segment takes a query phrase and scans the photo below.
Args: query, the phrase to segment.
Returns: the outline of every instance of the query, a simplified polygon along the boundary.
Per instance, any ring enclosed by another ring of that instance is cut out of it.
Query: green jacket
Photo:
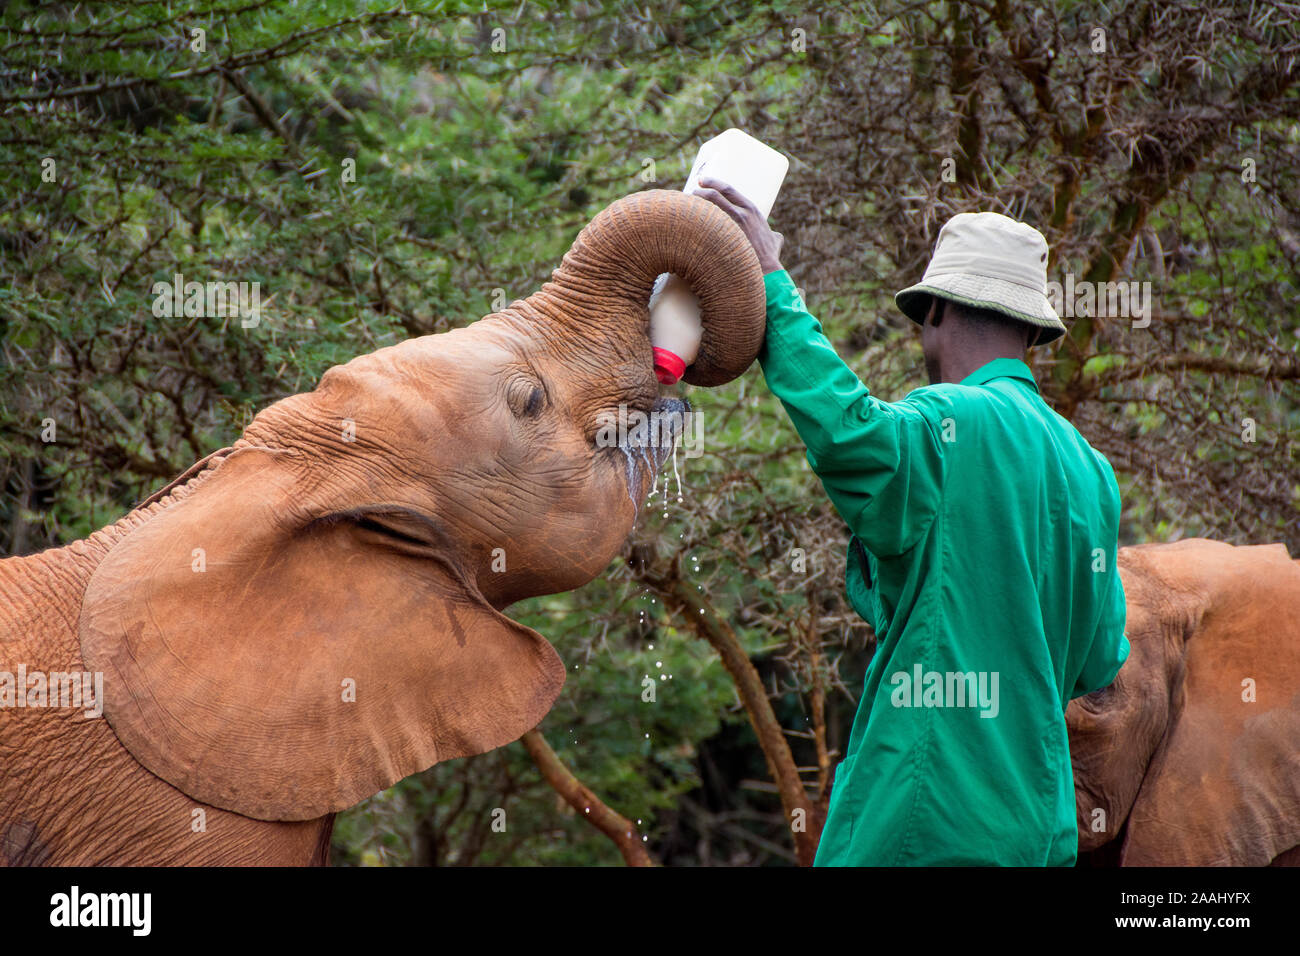
[[[783,403],[807,449],[808,461],[851,532],[846,580],[849,601],[877,633],[877,644],[843,761],[838,765],[817,865],[1072,865],[1077,853],[1075,800],[1064,711],[1069,699],[1109,685],[1128,654],[1123,587],[1115,566],[1120,499],[1112,468],[1072,425],[1043,403],[1029,368],[1018,359],[997,358],[959,383],[922,387],[893,403],[875,398],[836,353],[783,270],[767,274],[767,334],[760,360],[767,384]]]

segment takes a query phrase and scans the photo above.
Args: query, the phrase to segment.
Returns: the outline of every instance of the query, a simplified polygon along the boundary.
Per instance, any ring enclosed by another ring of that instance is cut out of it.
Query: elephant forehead
[[[525,362],[528,350],[522,337],[505,335],[504,331],[481,320],[468,327],[408,340],[361,355],[326,372],[318,387],[338,390],[359,389],[383,394],[395,390],[432,403],[447,393],[487,385],[502,368]]]
[[[481,416],[496,404],[496,393],[489,385],[489,377],[442,352],[422,357],[405,357],[382,350],[328,370],[315,391],[314,411],[341,426],[350,425],[347,442],[357,441],[362,448],[375,443],[391,446],[435,438],[460,421],[469,409]]]

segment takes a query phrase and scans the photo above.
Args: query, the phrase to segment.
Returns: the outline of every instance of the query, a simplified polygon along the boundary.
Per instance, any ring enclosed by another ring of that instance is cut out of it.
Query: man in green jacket
[[[899,308],[919,325],[929,384],[892,403],[874,397],[836,353],[778,261],[781,239],[739,191],[707,179],[698,194],[720,206],[742,226],[759,256],[767,293],[767,331],[760,361],[767,384],[783,404],[806,446],[810,464],[851,532],[846,583],[850,603],[874,628],[878,640],[843,761],[838,765],[817,865],[1073,865],[1077,854],[1075,799],[1064,712],[1069,699],[1108,686],[1128,655],[1123,587],[1115,564],[1120,501],[1113,470],[1070,423],[1044,404],[1024,357],[1028,348],[1055,340],[1065,329],[1046,296],[1047,243],[1038,230],[995,213],[959,214],[944,225],[922,282],[897,294]]]

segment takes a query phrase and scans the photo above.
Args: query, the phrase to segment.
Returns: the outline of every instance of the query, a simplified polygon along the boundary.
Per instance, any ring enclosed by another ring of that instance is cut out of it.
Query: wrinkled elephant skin
[[[1104,848],[1122,866],[1262,865],[1293,862],[1300,843],[1300,566],[1281,545],[1235,547],[1219,542],[1191,539],[1167,545],[1145,545],[1121,549],[1118,558],[1126,592],[1131,653],[1112,686],[1071,702],[1067,714],[1075,781],[1081,855]]]
[[[501,613],[519,599],[579,587],[600,573],[621,548],[670,445],[652,430],[608,438],[610,420],[681,410],[680,401],[661,399],[653,369],[646,304],[655,276],[668,270],[684,277],[700,299],[704,331],[699,356],[684,378],[695,385],[720,385],[745,371],[758,352],[764,330],[764,289],[758,261],[738,226],[704,199],[652,190],[612,203],[584,229],[542,290],[460,330],[405,341],[330,369],[312,392],[291,396],[261,411],[232,447],[215,452],[115,524],[69,546],[0,562],[0,674],[102,676],[102,718],[87,716],[66,685],[54,701],[31,689],[32,706],[0,708],[0,864],[304,864],[326,860],[333,813],[440,761],[480,753],[516,740],[540,722],[562,688],[566,667],[545,638]]]

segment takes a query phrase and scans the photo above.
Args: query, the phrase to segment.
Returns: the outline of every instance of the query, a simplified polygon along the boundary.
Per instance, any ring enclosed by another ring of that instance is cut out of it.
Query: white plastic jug
[[[683,191],[687,193],[695,192],[700,178],[706,177],[722,181],[734,187],[755,205],[766,219],[769,215],[789,166],[789,160],[776,150],[736,128],[731,128],[706,142],[700,148]]]
[[[731,128],[706,142],[700,148],[683,191],[695,193],[700,177],[708,177],[730,184],[753,203],[765,217],[770,213],[789,165],[785,156],[738,129]],[[702,330],[698,300],[683,279],[665,272],[656,280],[650,300],[650,336],[654,354],[656,376],[662,384],[675,384],[697,356]]]

